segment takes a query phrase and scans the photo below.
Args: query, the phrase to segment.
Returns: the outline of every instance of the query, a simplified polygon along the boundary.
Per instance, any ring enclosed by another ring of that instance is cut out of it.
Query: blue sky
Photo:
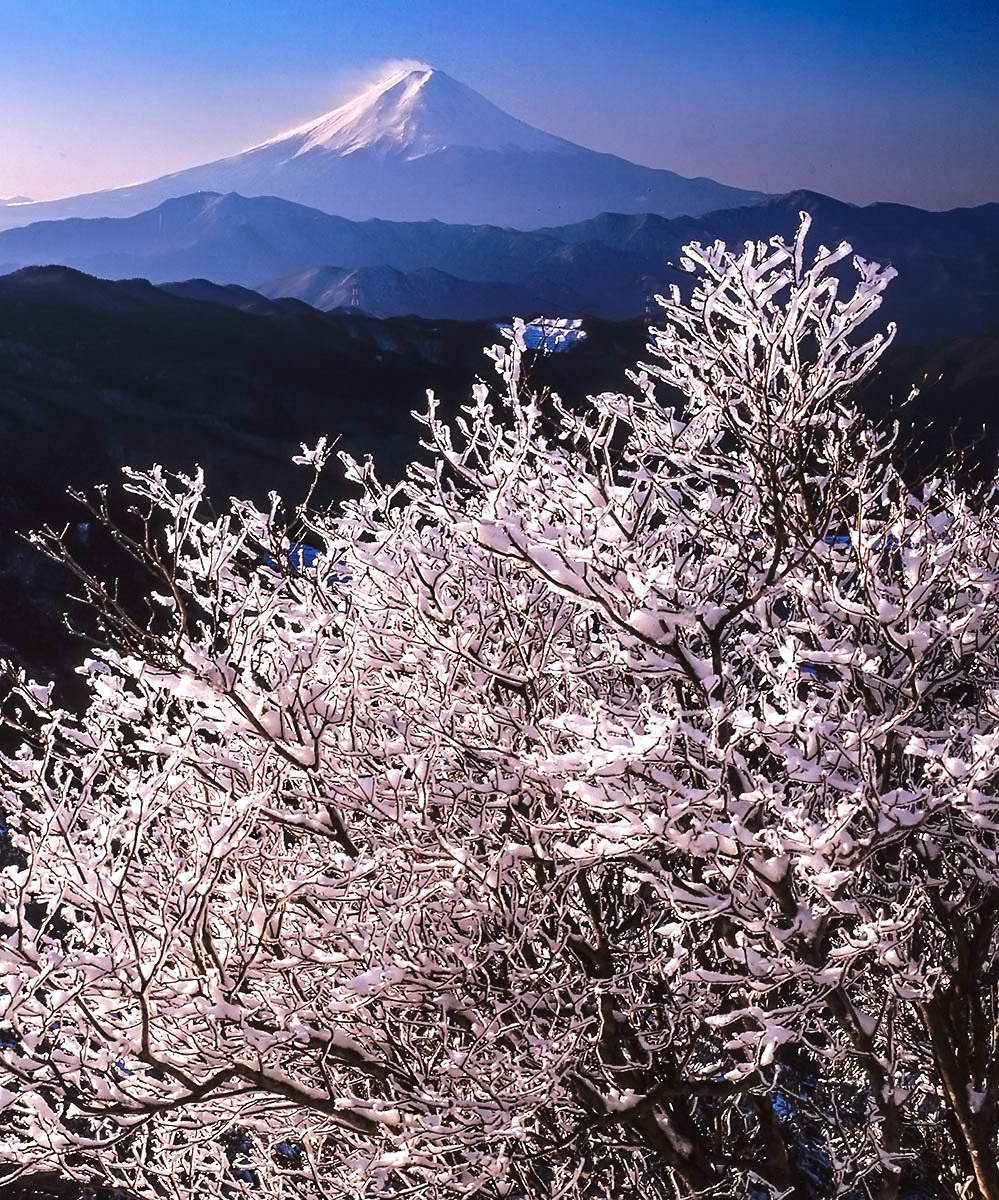
[[[551,0],[529,3],[471,0],[242,0],[0,0],[0,194],[46,198],[132,182],[238,151],[335,106],[385,59],[418,58],[440,67],[522,119],[580,143],[656,166],[775,193],[805,186],[863,204],[882,199],[940,208],[999,199],[999,5],[845,0],[830,4],[728,0]]]

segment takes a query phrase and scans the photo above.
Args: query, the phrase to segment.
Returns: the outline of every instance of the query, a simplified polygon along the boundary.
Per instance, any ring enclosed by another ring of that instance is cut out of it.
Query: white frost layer
[[[413,158],[454,146],[493,150],[511,147],[531,151],[547,151],[573,148],[571,144],[513,118],[474,91],[431,66],[399,71],[333,111],[268,141],[263,146],[287,144],[290,158],[318,149],[344,155],[364,149],[400,153]]]

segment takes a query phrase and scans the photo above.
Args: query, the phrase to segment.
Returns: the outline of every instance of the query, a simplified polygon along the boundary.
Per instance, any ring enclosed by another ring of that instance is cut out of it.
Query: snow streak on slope
[[[317,149],[342,155],[368,149],[412,158],[457,146],[483,150],[570,151],[577,148],[566,141],[532,127],[508,115],[479,94],[440,71],[425,66],[417,69],[403,68],[369,88],[354,99],[319,118],[264,143],[260,146],[287,146],[294,156]]]

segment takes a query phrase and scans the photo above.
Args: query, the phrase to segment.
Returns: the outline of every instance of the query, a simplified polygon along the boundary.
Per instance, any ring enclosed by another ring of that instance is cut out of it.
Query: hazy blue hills
[[[999,204],[936,213],[887,203],[858,208],[812,192],[798,192],[762,203],[693,217],[605,214],[582,222],[529,232],[484,225],[448,225],[438,221],[402,223],[377,220],[354,222],[277,198],[201,193],[170,200],[134,217],[46,222],[0,232],[0,270],[54,263],[106,278],[145,278],[157,283],[196,278],[251,288],[271,297],[297,297],[324,309],[355,307],[375,316],[411,314],[435,318],[479,319],[533,313],[627,319],[649,312],[651,296],[681,276],[669,267],[687,241],[723,239],[730,244],[794,231],[801,208],[813,213],[813,238],[833,245],[846,238],[863,257],[894,264],[900,277],[889,290],[884,313],[899,322],[901,339],[916,342],[955,337],[999,323]]]
[[[488,226],[454,226],[438,222],[398,223],[376,220],[354,222],[272,197],[257,198],[202,193],[167,201],[154,210],[129,218],[69,219],[0,232],[0,269],[10,270],[27,265],[61,264],[104,278],[142,277],[158,283],[190,276],[260,288],[269,281],[319,267],[346,269],[387,266],[404,273],[429,268],[473,283],[535,282],[549,275],[584,278],[584,273],[621,274],[620,252],[596,242],[572,245],[553,236]],[[491,312],[505,312],[503,304]]]
[[[556,279],[508,282],[466,280],[431,267],[419,267],[407,272],[383,265],[353,268],[313,267],[261,285],[261,293],[271,297],[295,297],[323,310],[357,308],[366,313],[383,317],[417,314],[430,319],[478,319],[496,315],[544,312],[563,313],[588,311],[591,298]]]

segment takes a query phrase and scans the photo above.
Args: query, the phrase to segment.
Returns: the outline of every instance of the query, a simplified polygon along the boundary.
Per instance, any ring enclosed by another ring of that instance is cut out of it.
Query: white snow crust
[[[416,69],[404,68],[392,74],[348,102],[318,118],[262,143],[267,147],[287,145],[290,158],[316,150],[345,155],[362,150],[375,150],[412,158],[454,147],[494,150],[513,148],[530,151],[575,150],[576,146],[510,116],[475,91],[433,67],[425,66]]]

